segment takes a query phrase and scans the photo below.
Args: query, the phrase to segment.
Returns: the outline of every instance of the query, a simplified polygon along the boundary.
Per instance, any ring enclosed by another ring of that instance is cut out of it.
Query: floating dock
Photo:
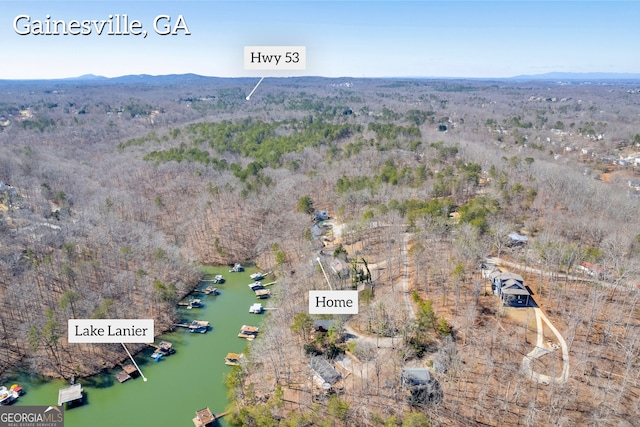
[[[201,279],[202,282],[212,282],[215,284],[221,284],[225,282],[225,280],[222,275],[217,275],[213,278],[215,279]]]
[[[128,381],[130,379],[135,378],[140,374],[135,366],[131,364],[126,365],[122,366],[122,370],[115,374],[114,377],[121,383]]]
[[[191,333],[205,333],[209,330],[210,324],[208,321],[195,320],[191,322],[191,323],[188,327]]]
[[[58,407],[66,403],[70,405],[82,403],[83,399],[83,389],[80,383],[76,383],[64,388],[59,390],[58,403]]]
[[[259,331],[259,328],[254,326],[244,325],[241,328],[240,332],[238,335],[239,338],[243,338],[248,340],[250,341],[254,339],[257,335]]]
[[[217,295],[220,293],[219,292],[218,288],[210,286],[208,286],[204,289],[197,289],[193,292],[197,292],[202,293],[206,295]]]
[[[154,344],[148,344],[156,350],[152,353],[151,357],[157,362],[163,357],[165,357],[175,353],[175,350],[172,343],[167,341],[161,341],[157,346]]]
[[[264,287],[261,282],[257,281],[256,282],[249,284],[248,285],[249,288],[254,291],[262,289],[264,289]]]
[[[242,272],[244,271],[244,267],[242,267],[242,265],[238,263],[234,264],[233,268],[229,270],[230,273],[237,272]]]
[[[226,357],[225,358],[225,364],[231,366],[236,366],[240,364],[240,360],[243,358],[243,354],[235,353],[228,353]]]
[[[228,415],[228,411],[223,412],[219,414],[213,414],[209,407],[196,411],[196,416],[193,421],[195,427],[209,427],[217,425],[215,422],[216,420]]]
[[[195,333],[203,333],[207,332],[210,328],[210,323],[207,321],[198,320],[194,320],[190,323],[183,323],[173,324],[173,326],[178,327],[187,328],[190,332]]]
[[[203,306],[201,301],[200,299],[192,298],[187,302],[183,301],[178,303],[178,306],[182,306],[187,308],[188,309],[196,308],[200,308]]]
[[[172,343],[167,341],[161,341],[158,345],[152,344],[148,345],[156,349],[152,355],[151,357],[155,359],[158,355],[160,355],[167,356],[175,353],[175,350]]]
[[[206,427],[213,426],[215,421],[217,418],[211,411],[209,407],[196,411],[196,416],[193,420],[195,427]]]
[[[270,290],[266,289],[259,289],[254,291],[257,298],[261,299],[265,299],[270,297]]]
[[[113,376],[121,383],[123,383],[131,379],[132,377],[123,370],[118,372]]]
[[[264,309],[261,303],[256,303],[249,307],[249,313],[258,314],[262,313],[264,310]]]

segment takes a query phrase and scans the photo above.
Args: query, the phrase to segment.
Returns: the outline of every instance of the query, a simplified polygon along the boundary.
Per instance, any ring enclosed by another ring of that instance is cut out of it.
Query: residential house
[[[330,262],[330,267],[334,274],[343,279],[349,278],[350,274],[350,267],[348,263],[339,258],[335,258]]]
[[[333,324],[337,323],[337,320],[333,319],[329,319],[325,320],[315,320],[313,324],[313,330],[316,332],[324,333],[328,332],[330,328]]]
[[[314,214],[314,221],[322,221],[327,220],[329,219],[329,215],[328,211],[320,210],[316,210]]]
[[[530,292],[524,284],[524,280],[520,275],[507,271],[496,271],[489,273],[489,278],[492,283],[492,289],[494,293],[500,296],[503,306],[511,305],[527,307],[529,303]]]
[[[310,358],[308,365],[313,372],[316,385],[329,392],[342,378],[340,374],[329,361],[322,356],[314,356]]]
[[[598,264],[594,264],[584,261],[576,268],[579,270],[592,277],[602,278],[604,275],[604,270],[602,266]]]
[[[510,240],[508,244],[509,247],[521,247],[527,244],[528,242],[528,237],[517,233],[510,233],[508,236]]]
[[[440,403],[442,400],[442,391],[439,384],[428,369],[424,368],[402,368],[400,378],[401,386],[404,391],[407,402],[411,405],[420,405],[430,403]]]

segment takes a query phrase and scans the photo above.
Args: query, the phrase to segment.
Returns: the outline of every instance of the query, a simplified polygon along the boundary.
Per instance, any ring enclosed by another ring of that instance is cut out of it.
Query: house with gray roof
[[[524,284],[524,279],[518,274],[507,271],[503,271],[495,270],[489,274],[489,278],[492,283],[492,288],[495,294],[499,295],[504,306],[520,306],[527,307],[529,303],[530,292]]]
[[[315,356],[310,358],[308,365],[314,373],[314,380],[316,384],[326,390],[330,389],[342,378],[340,374],[329,361],[322,356]]]
[[[409,404],[414,406],[431,403],[440,403],[442,400],[442,390],[438,382],[427,368],[402,368],[400,377],[401,387],[405,394],[405,398]]]

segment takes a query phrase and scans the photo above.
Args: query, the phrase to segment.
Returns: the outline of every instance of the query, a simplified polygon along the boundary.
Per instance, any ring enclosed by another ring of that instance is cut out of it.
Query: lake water
[[[179,328],[174,332],[156,338],[156,344],[162,339],[173,343],[176,353],[157,362],[150,358],[152,348],[134,356],[142,372],[149,381],[145,382],[139,377],[120,384],[111,373],[80,380],[86,395],[86,405],[65,410],[65,427],[102,427],[113,426],[126,427],[153,426],[158,427],[193,426],[192,420],[197,410],[208,407],[215,413],[223,413],[228,403],[224,377],[232,368],[224,364],[225,355],[230,352],[240,353],[246,348],[248,341],[236,337],[243,324],[259,326],[263,315],[249,314],[249,305],[258,301],[247,285],[252,282],[248,275],[256,270],[251,268],[239,273],[228,273],[229,267],[206,267],[206,272],[211,275],[222,274],[227,281],[221,285],[212,285],[219,288],[220,296],[195,295],[205,304],[203,308],[188,310],[180,308],[183,319],[209,320],[213,329],[205,334],[189,333],[187,329]],[[27,392],[15,405],[57,405],[58,388],[66,386],[66,382],[54,380],[40,382],[22,375],[17,380]],[[199,287],[204,288],[208,283],[201,283]],[[222,420],[219,425],[228,425]]]

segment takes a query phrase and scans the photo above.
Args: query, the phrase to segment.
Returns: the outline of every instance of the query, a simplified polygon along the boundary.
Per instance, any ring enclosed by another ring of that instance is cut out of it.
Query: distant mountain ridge
[[[75,77],[50,79],[0,79],[0,83],[76,83],[121,84],[136,83],[159,84],[194,83],[215,80],[251,80],[256,78],[248,77],[221,77],[207,76],[191,73],[181,74],[153,75],[146,74],[126,75],[115,77],[108,77],[91,74],[87,74]],[[617,73],[595,72],[578,73],[572,72],[551,72],[543,74],[521,75],[510,77],[447,77],[405,76],[370,78],[364,79],[391,80],[403,79],[418,80],[463,80],[486,81],[568,81],[572,82],[587,81],[606,81],[617,80],[621,81],[640,80],[640,73]],[[308,76],[304,77],[295,77],[302,79],[328,79],[349,78],[358,79],[350,76],[336,77]]]
[[[76,77],[65,78],[61,80],[103,80],[107,79],[107,77],[95,75],[93,74],[87,74]]]
[[[618,73],[596,72],[587,72],[583,73],[571,72],[549,72],[549,73],[530,75],[522,75],[506,78],[509,80],[555,80],[574,81],[578,80],[585,81],[610,80],[640,80],[640,73]]]

